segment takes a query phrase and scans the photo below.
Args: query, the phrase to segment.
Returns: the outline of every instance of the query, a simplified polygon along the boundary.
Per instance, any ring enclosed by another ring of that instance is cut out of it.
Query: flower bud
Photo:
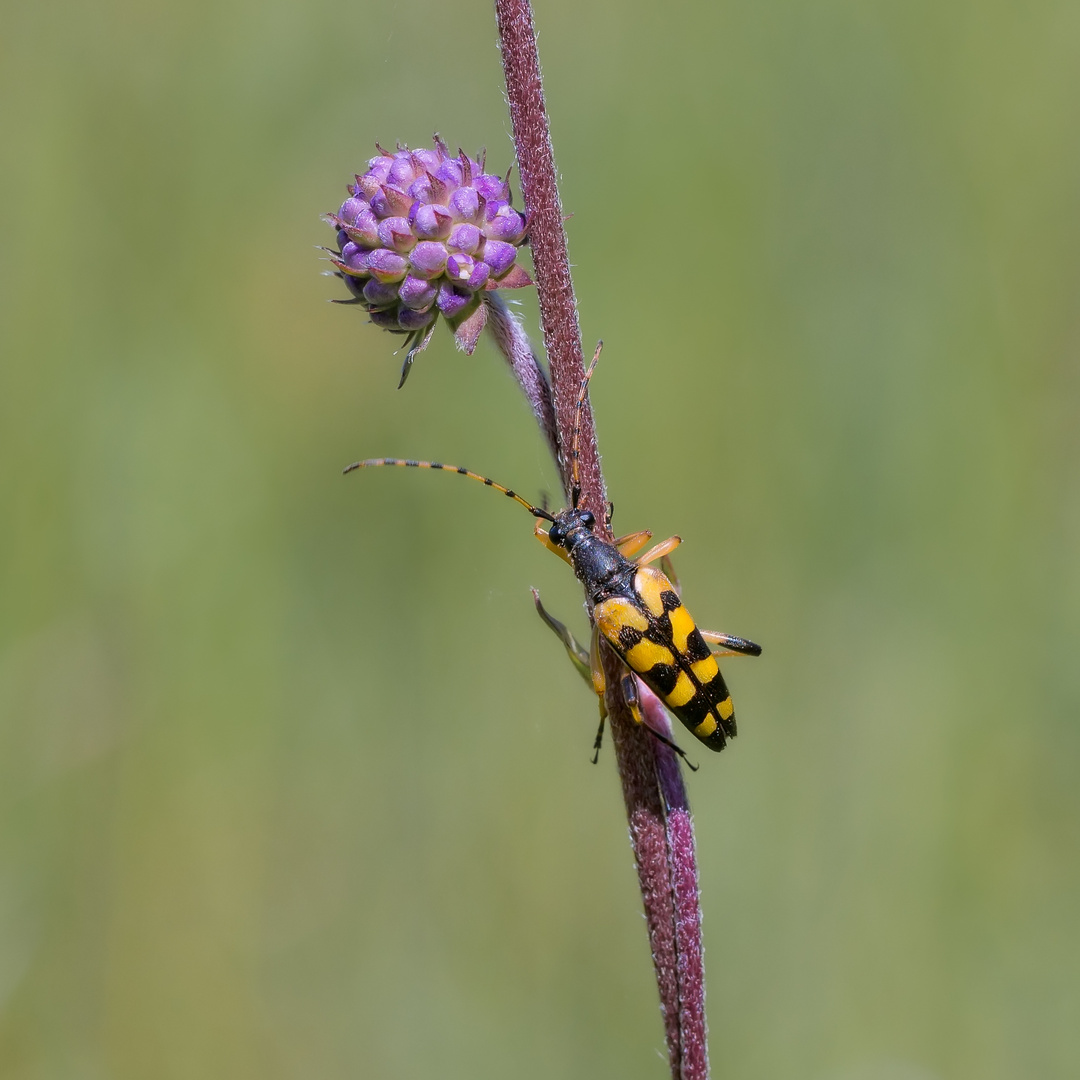
[[[438,286],[430,280],[408,275],[397,290],[400,301],[405,307],[420,311],[427,311],[435,301],[438,293]]]
[[[441,240],[449,236],[453,223],[453,219],[446,207],[438,204],[418,204],[410,215],[409,220],[415,234],[418,238],[430,240]]]
[[[447,241],[446,246],[451,253],[475,254],[480,245],[482,237],[480,231],[474,224],[462,224],[454,227]]]
[[[532,283],[527,273],[516,261],[517,250],[525,239],[525,219],[510,205],[511,193],[507,179],[484,171],[483,155],[476,160],[461,152],[453,156],[445,143],[436,135],[434,148],[382,150],[368,162],[367,170],[357,176],[337,214],[325,218],[337,232],[338,247],[331,259],[339,275],[376,325],[407,336],[411,356],[428,342],[435,321],[440,314],[457,331],[460,345],[470,352],[483,324],[482,289],[517,288]],[[463,338],[467,324],[473,329]]]
[[[377,230],[378,239],[382,245],[395,251],[400,254],[409,252],[417,244],[417,239],[411,229],[407,218],[401,217],[389,217],[378,223]]]
[[[497,278],[502,276],[513,265],[516,255],[516,249],[512,244],[496,240],[489,239],[484,243],[481,255],[484,262],[488,264],[492,275]]]

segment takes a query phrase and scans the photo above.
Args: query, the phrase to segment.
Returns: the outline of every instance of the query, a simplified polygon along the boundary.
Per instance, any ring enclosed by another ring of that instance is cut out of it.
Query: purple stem
[[[495,7],[521,186],[536,277],[542,332],[551,375],[560,445],[568,452],[583,368],[582,348],[552,147],[544,98],[531,10],[528,0],[496,0]],[[601,520],[606,502],[605,488],[600,469],[591,409],[584,409],[580,442],[580,466],[584,504]],[[564,453],[559,461],[565,491],[569,491],[569,453]]]
[[[680,1012],[679,1019],[683,1055],[682,1076],[688,1078],[707,1078],[709,1074],[705,1005],[705,981],[700,907],[693,821],[681,770],[675,754],[665,745],[657,744],[655,748],[658,767],[660,791],[666,809],[666,836],[672,874],[675,945],[677,956]],[[672,735],[669,717],[662,703],[652,691],[638,680],[638,693],[644,722],[671,739]]]
[[[701,923],[692,821],[678,763],[673,754],[632,719],[620,686],[625,667],[605,644],[601,653],[608,684],[606,702],[643,898],[663,1016],[673,1080],[708,1080]],[[551,375],[558,446],[569,450],[583,371],[582,348],[531,9],[528,0],[494,0],[522,190],[529,227],[544,340]],[[580,436],[580,477],[583,503],[603,523],[607,501],[591,411],[588,405],[583,412]],[[659,702],[642,687],[642,700],[651,721],[667,725],[666,714]],[[569,490],[569,453],[557,457],[565,489]]]
[[[551,390],[546,373],[537,358],[519,318],[494,290],[485,294],[484,300],[489,310],[487,326],[528,400],[555,460],[559,462],[559,439]]]

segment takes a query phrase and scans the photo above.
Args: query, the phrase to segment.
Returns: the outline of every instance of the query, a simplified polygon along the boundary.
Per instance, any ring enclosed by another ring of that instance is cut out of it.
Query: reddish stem
[[[633,720],[620,689],[625,668],[609,648],[602,648],[608,688],[606,700],[643,899],[665,1027],[672,1076],[677,1080],[708,1080],[700,910],[692,822],[678,763],[673,754]],[[564,489],[569,489],[569,452],[583,370],[582,348],[531,9],[528,0],[494,0],[522,189],[529,227],[544,340],[550,369]],[[603,522],[607,500],[590,407],[583,411],[580,439],[580,476],[583,503]],[[643,692],[641,700],[653,723],[667,725],[666,714],[656,697]]]
[[[671,869],[679,1009],[678,1023],[683,1061],[681,1076],[689,1080],[707,1079],[709,1072],[705,1004],[705,979],[700,904],[693,819],[679,763],[672,750],[659,743],[655,747],[661,793],[665,806],[666,838]],[[647,724],[670,738],[672,733],[666,709],[654,693],[638,680],[638,691],[642,713]]]
[[[561,206],[530,5],[526,0],[496,0],[496,14],[522,192],[535,270],[543,337],[551,374],[558,428],[562,437],[562,459],[559,463],[565,490],[569,490],[569,447],[583,367],[582,347]],[[580,464],[584,504],[601,520],[606,502],[604,484],[600,470],[591,409],[584,410],[580,443]]]

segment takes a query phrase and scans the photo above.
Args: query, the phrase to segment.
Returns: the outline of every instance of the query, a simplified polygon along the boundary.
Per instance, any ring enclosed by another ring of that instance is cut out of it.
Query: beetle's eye
[[[548,535],[549,540],[556,545],[562,544],[565,539],[565,534],[561,526],[557,524],[553,524],[550,529]]]
[[[592,512],[588,511],[582,512],[581,519],[582,523],[591,531],[595,524],[595,517]]]

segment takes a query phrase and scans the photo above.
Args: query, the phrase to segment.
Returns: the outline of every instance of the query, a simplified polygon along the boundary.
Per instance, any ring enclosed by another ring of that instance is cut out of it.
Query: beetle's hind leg
[[[656,545],[635,561],[638,566],[645,566],[668,555],[680,545],[682,541],[678,534]]]
[[[700,629],[701,637],[708,643],[723,646],[722,650],[714,650],[714,655],[721,656],[760,656],[763,648],[750,640],[722,633]]]

